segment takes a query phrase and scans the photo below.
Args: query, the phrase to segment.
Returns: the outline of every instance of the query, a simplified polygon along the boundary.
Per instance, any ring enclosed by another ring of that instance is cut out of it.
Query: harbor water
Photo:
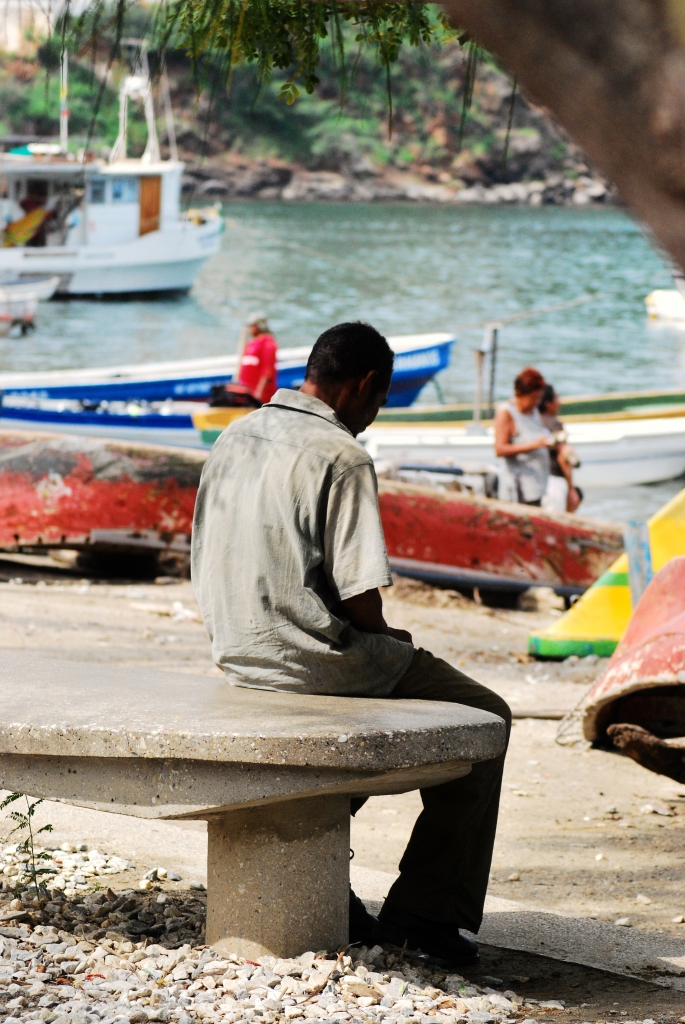
[[[190,295],[147,300],[55,301],[39,307],[36,332],[23,339],[0,339],[0,365],[3,370],[35,370],[189,358],[235,351],[244,316],[259,308],[267,313],[280,346],[309,345],[324,328],[342,320],[364,319],[390,335],[454,330],[457,338],[451,366],[439,379],[445,401],[469,401],[474,392],[474,350],[482,338],[481,322],[588,298],[586,302],[508,324],[501,329],[497,381],[497,397],[507,397],[515,373],[525,364],[535,364],[563,395],[685,386],[685,330],[647,323],[644,296],[655,287],[672,287],[667,261],[655,250],[642,229],[618,209],[529,208],[247,203],[226,205],[223,250],[205,265]],[[588,495],[583,510],[612,520],[649,515],[682,486],[680,481]],[[428,385],[419,401],[437,403],[437,389]]]

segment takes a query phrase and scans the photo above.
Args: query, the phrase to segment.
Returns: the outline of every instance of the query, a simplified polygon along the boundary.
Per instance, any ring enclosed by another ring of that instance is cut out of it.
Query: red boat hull
[[[206,452],[193,450],[68,436],[51,436],[25,432],[0,432],[0,549],[50,548],[188,549],[195,499]],[[572,592],[582,592],[612,563],[623,544],[619,528],[574,516],[548,514],[516,505],[382,480],[379,486],[381,515],[391,563],[398,572],[447,584],[524,589],[534,583]]]
[[[0,433],[0,547],[6,550],[46,547],[99,547],[164,548],[189,545],[196,493],[206,453],[195,451],[77,437],[38,435],[26,432]]]
[[[379,491],[381,513],[388,552],[396,568],[402,572],[417,567],[413,575],[420,575],[420,566],[433,565],[435,578],[486,587],[505,584],[514,589],[537,585],[551,586],[561,591],[581,592],[593,583],[613,562],[623,547],[622,533],[618,527],[582,517],[563,514],[549,514],[535,508],[404,484],[381,481]]]
[[[635,608],[628,627],[605,671],[597,680],[584,702],[583,732],[590,742],[602,740],[609,725],[616,722],[636,724],[663,738],[685,735],[685,557],[681,556],[670,560],[653,579]]]

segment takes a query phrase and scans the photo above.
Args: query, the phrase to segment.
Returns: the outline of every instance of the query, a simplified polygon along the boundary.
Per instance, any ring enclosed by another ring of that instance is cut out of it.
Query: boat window
[[[92,204],[101,204],[106,202],[106,180],[103,178],[97,178],[90,181],[89,186],[89,202]]]
[[[138,181],[136,177],[130,176],[124,177],[116,177],[112,178],[112,203],[134,203],[138,201]]]

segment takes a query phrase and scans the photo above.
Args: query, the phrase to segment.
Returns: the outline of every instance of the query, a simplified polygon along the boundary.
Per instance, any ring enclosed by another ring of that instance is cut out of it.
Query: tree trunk
[[[685,11],[685,0],[440,0],[452,23],[466,30],[516,76],[531,99],[550,110],[601,171],[616,185],[623,199],[646,224],[679,266],[685,268]]]

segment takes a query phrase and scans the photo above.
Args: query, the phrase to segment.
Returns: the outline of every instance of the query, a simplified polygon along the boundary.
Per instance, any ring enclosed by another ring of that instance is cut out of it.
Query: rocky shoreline
[[[305,169],[274,160],[228,161],[188,165],[183,180],[183,189],[187,202],[208,201],[258,200],[292,202],[425,202],[455,205],[526,205],[535,207],[544,205],[587,206],[618,203],[615,190],[603,180],[588,173],[550,173],[543,179],[494,184],[470,183],[445,173],[424,176],[391,170],[380,171],[364,159],[339,171]]]

